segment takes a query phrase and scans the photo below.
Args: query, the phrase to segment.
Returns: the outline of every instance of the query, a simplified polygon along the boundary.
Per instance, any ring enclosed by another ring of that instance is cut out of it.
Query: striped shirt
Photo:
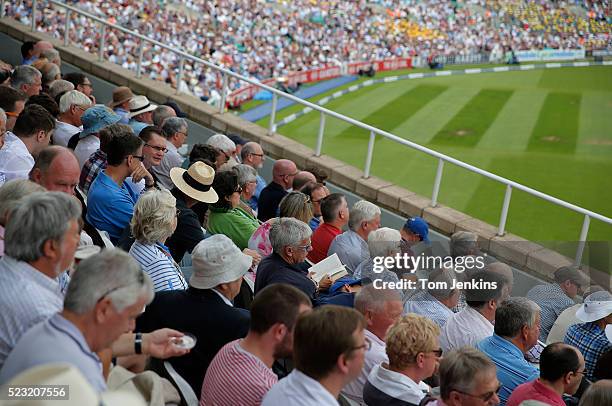
[[[446,306],[433,296],[427,290],[421,290],[413,295],[404,305],[404,314],[413,313],[424,316],[432,320],[442,329],[447,321],[454,313]]]
[[[63,305],[63,297],[57,280],[50,278],[28,264],[5,255],[0,261],[0,313],[0,370],[9,353],[24,333],[34,325],[47,319],[62,309]]]
[[[226,405],[230,406],[237,405],[245,406],[261,404],[263,397],[278,380],[277,376],[258,358],[241,347],[241,338],[227,344],[221,348],[208,367],[202,387],[200,406],[210,405],[221,406]]]
[[[548,335],[554,323],[559,316],[565,309],[574,305],[575,303],[561,288],[559,284],[555,283],[534,286],[525,296],[540,306],[541,310],[541,327],[539,340],[546,341]]]
[[[153,282],[155,292],[170,290],[183,290],[187,288],[187,284],[180,269],[168,252],[161,244],[144,244],[136,240],[130,249],[129,253],[141,266],[145,272],[149,275]]]

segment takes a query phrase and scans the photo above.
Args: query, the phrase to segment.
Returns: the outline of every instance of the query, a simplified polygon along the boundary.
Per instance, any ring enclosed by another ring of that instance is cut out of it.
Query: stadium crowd
[[[319,168],[299,168],[287,158],[275,161],[268,184],[259,173],[266,157],[261,145],[234,134],[215,134],[184,157],[177,150],[189,142],[189,124],[177,104],[156,105],[125,87],[117,87],[109,104],[97,104],[90,78],[81,73],[61,74],[61,60],[49,42],[24,43],[23,58],[32,64],[16,66],[0,91],[0,385],[70,384],[74,403],[80,394],[94,400],[115,396],[116,404],[191,404],[196,397],[200,405],[421,405],[438,406],[505,405],[606,406],[612,404],[612,295],[573,267],[558,268],[552,282],[534,286],[525,297],[513,296],[514,274],[509,266],[489,258],[476,269],[462,268],[483,258],[476,233],[461,231],[452,235],[448,247],[440,247],[430,239],[428,225],[421,217],[409,218],[399,230],[381,226],[381,208],[363,199],[350,206],[345,195],[328,191],[325,174]],[[438,256],[441,248],[454,265],[409,269],[386,260],[402,254],[406,257]],[[343,265],[316,270],[337,260]]]
[[[464,2],[434,0],[425,2],[408,0],[314,2],[309,0],[279,2],[232,0],[191,0],[187,2],[123,0],[119,2],[74,0],[67,3],[159,41],[228,68],[245,76],[260,79],[282,76],[292,72],[345,63],[400,57],[462,56],[490,52],[502,56],[507,50],[558,49],[604,49],[612,46],[611,19],[607,0],[587,1],[468,0]],[[175,55],[154,46],[145,50],[143,56],[143,69],[152,79],[166,82],[206,100],[217,101],[221,80],[217,73],[205,67],[187,61],[181,83],[176,83],[179,61]],[[136,71],[140,48],[139,40],[116,30],[106,30],[105,59]],[[86,18],[73,16],[70,34],[72,42],[90,52],[97,52],[101,29]],[[64,36],[65,14],[54,8],[41,8],[37,22],[38,28],[60,38]],[[8,14],[25,24],[29,22],[31,1],[15,0],[8,3]],[[232,78],[229,83],[229,90],[235,90],[244,85]]]

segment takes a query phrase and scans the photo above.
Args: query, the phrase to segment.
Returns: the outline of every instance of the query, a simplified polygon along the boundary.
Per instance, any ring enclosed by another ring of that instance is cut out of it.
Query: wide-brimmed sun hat
[[[215,172],[213,168],[202,162],[196,162],[187,170],[177,167],[170,169],[170,177],[175,186],[186,195],[201,202],[210,203],[214,203],[218,201],[218,196],[216,192],[211,186],[214,180]]]

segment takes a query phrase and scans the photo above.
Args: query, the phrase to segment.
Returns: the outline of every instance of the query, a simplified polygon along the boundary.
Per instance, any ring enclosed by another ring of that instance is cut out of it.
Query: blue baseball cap
[[[340,278],[333,283],[329,290],[330,293],[335,293],[340,290],[343,286],[347,285],[352,286],[358,285],[362,285],[363,279],[357,279],[350,276],[345,276],[341,278]]]
[[[84,128],[80,135],[80,139],[92,134],[97,133],[104,128],[110,125],[117,123],[121,120],[121,116],[118,115],[105,105],[101,104],[96,104],[85,111],[81,117],[81,121]]]
[[[429,242],[428,234],[429,232],[429,228],[427,222],[423,218],[419,217],[414,217],[408,219],[404,225],[404,228],[417,235],[420,237],[421,241]]]

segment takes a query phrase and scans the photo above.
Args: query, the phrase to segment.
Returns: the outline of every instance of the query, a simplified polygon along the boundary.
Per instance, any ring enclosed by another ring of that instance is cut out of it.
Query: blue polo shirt
[[[495,334],[493,336],[485,338],[477,344],[477,348],[486,354],[496,366],[498,379],[503,386],[499,393],[500,405],[505,405],[511,394],[518,385],[531,381],[539,377],[539,369],[534,365],[528,362],[519,348],[509,341]]]
[[[108,232],[113,243],[116,243],[121,236],[123,231],[128,225],[133,215],[134,207],[139,195],[135,189],[128,183],[124,181],[121,187],[102,171],[96,178],[90,187],[87,198],[87,214],[86,218],[89,223],[100,230]]]

